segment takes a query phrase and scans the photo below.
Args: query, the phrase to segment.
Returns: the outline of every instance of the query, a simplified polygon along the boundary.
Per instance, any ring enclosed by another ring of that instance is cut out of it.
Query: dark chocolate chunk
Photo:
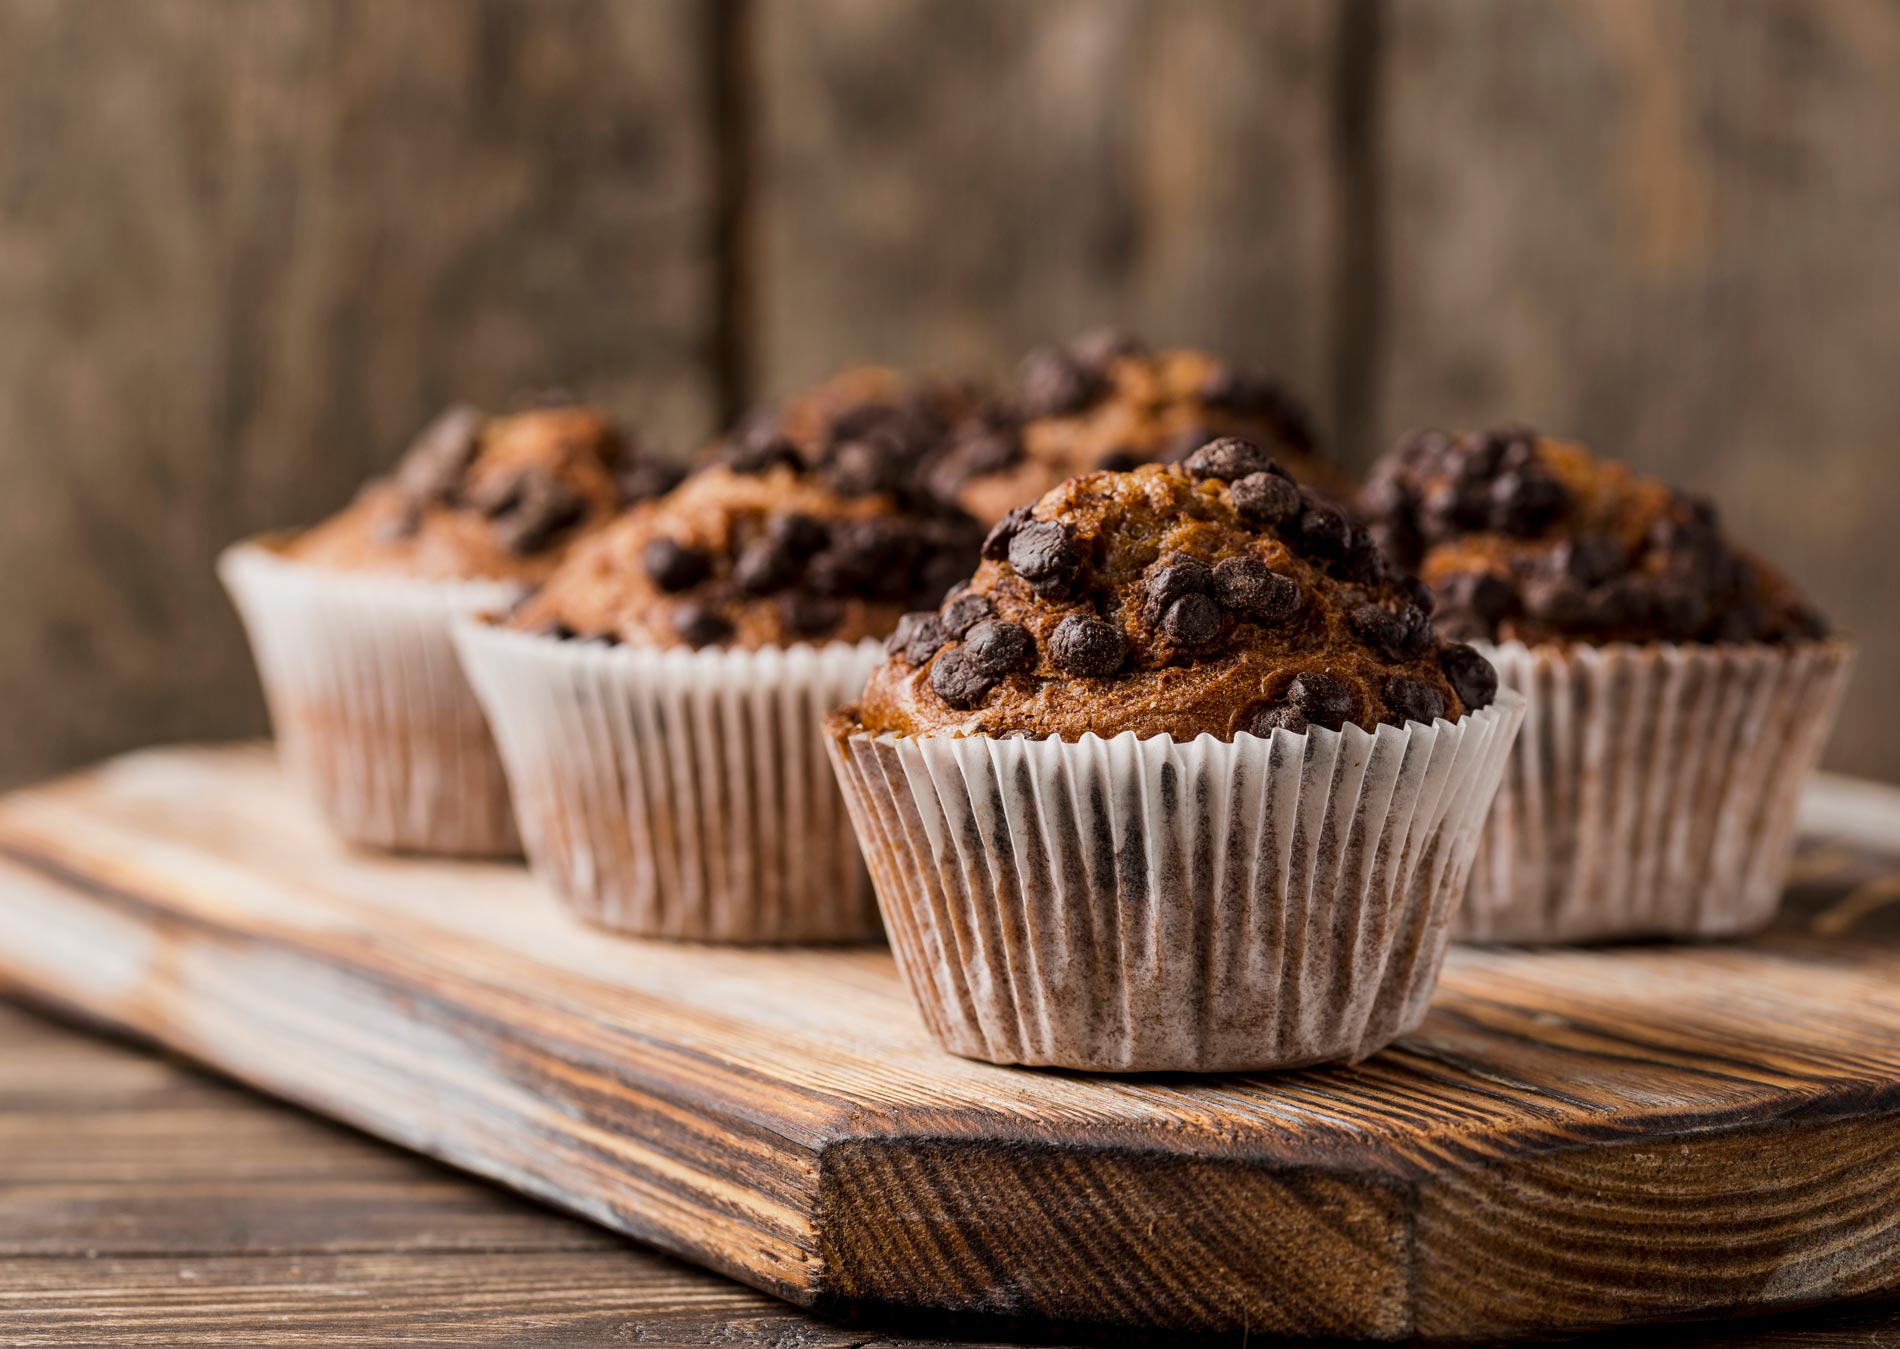
[[[905,648],[905,658],[912,666],[921,666],[952,640],[939,617],[933,615],[916,624],[909,635]]]
[[[1167,607],[1159,625],[1162,636],[1177,646],[1190,649],[1206,646],[1219,636],[1223,625],[1222,609],[1209,595],[1191,592],[1175,600]]]
[[[1180,597],[1194,593],[1206,594],[1214,589],[1214,570],[1201,560],[1179,553],[1165,554],[1150,567],[1143,578],[1144,594],[1144,612],[1150,623],[1158,623],[1162,614]]]
[[[674,612],[672,623],[675,633],[690,645],[696,648],[721,642],[732,636],[732,624],[712,607],[695,603],[685,603]]]
[[[934,691],[951,707],[967,710],[978,706],[994,686],[996,679],[981,673],[976,667],[974,658],[967,647],[959,646],[943,652],[931,666],[930,683]]]
[[[1435,687],[1425,681],[1405,676],[1395,676],[1387,681],[1384,690],[1385,701],[1391,710],[1387,720],[1389,724],[1401,726],[1414,721],[1429,724],[1442,715],[1444,710],[1442,695]]]
[[[1263,709],[1255,716],[1249,729],[1254,736],[1269,738],[1274,730],[1284,730],[1296,734],[1305,734],[1310,728],[1311,724],[1305,714],[1292,705],[1279,705]]]
[[[571,640],[578,635],[575,629],[562,620],[551,618],[534,629],[536,635],[562,641]]]
[[[1499,622],[1515,613],[1519,602],[1518,589],[1507,579],[1491,572],[1455,574],[1441,579],[1437,589],[1440,601],[1440,610],[1448,620],[1466,619],[1472,631],[1487,637],[1496,636]]]
[[[688,589],[704,580],[711,572],[710,560],[704,553],[684,546],[669,538],[659,537],[649,541],[642,550],[642,565],[649,578],[664,591],[676,592]]]
[[[999,677],[1014,672],[1033,668],[1037,658],[1036,644],[1028,629],[1020,624],[993,618],[977,622],[965,635],[963,648],[975,669],[984,676]]]
[[[738,590],[748,595],[759,596],[773,594],[788,588],[798,581],[801,570],[800,561],[788,551],[764,537],[747,544],[733,564],[732,579]]]
[[[1259,471],[1234,481],[1230,489],[1230,498],[1240,518],[1257,527],[1275,526],[1295,516],[1304,506],[1298,487],[1289,479],[1279,474]]]
[[[1099,372],[1084,365],[1065,352],[1055,348],[1042,348],[1030,353],[1021,366],[1020,408],[1024,416],[1034,418],[1065,416],[1079,411],[1097,399],[1106,389],[1105,381]]]
[[[981,555],[985,560],[1001,561],[1008,557],[1010,544],[1017,531],[1031,521],[1032,506],[1026,505],[1011,510],[990,529],[982,544]]]
[[[1303,508],[1294,520],[1293,531],[1299,543],[1307,552],[1323,558],[1338,557],[1344,553],[1351,539],[1352,527],[1349,520],[1339,508],[1308,492],[1303,492]]]
[[[1533,466],[1495,478],[1488,488],[1489,522],[1492,529],[1522,537],[1535,536],[1562,515],[1570,503],[1569,493],[1559,481]]]
[[[1029,582],[1038,595],[1054,598],[1065,593],[1080,572],[1081,556],[1071,527],[1064,523],[1031,521],[1018,528],[1008,542],[1008,561],[1014,571]]]
[[[1220,562],[1213,570],[1214,592],[1220,603],[1241,618],[1264,624],[1280,623],[1292,615],[1301,603],[1302,593],[1298,584],[1291,579],[1274,572],[1259,558],[1237,557]]]
[[[995,615],[995,607],[987,597],[966,591],[952,599],[942,608],[941,621],[946,630],[955,637],[962,638],[976,624]]]
[[[880,493],[895,493],[903,488],[907,472],[901,448],[883,436],[868,436],[835,444],[827,453],[820,473],[827,486],[842,496],[858,497]]]
[[[1129,472],[1139,467],[1147,461],[1139,454],[1126,448],[1117,448],[1104,453],[1097,462],[1096,466],[1099,471],[1122,472]]]
[[[1387,578],[1390,572],[1387,560],[1368,531],[1356,525],[1349,525],[1346,541],[1340,555],[1328,564],[1330,572],[1342,579],[1357,584],[1375,584]]]
[[[842,596],[849,595],[895,599],[907,597],[911,586],[910,572],[915,542],[904,534],[904,525],[881,519],[840,521],[832,530],[830,546],[807,563],[807,587],[815,593]]]
[[[813,637],[830,633],[837,627],[844,614],[844,605],[836,599],[800,591],[794,591],[780,596],[778,603],[783,624],[790,633],[800,636]]]
[[[777,467],[799,468],[801,462],[797,449],[787,438],[775,433],[752,433],[725,445],[717,455],[717,461],[736,473],[747,475],[763,474]]]
[[[1315,672],[1306,672],[1297,676],[1288,687],[1286,694],[1287,702],[1304,714],[1311,723],[1332,730],[1340,729],[1353,712],[1353,697],[1349,688],[1333,676]]]
[[[648,458],[644,458],[621,464],[615,468],[614,480],[617,497],[621,505],[632,505],[664,495],[678,485],[685,477],[685,470],[677,465]]]
[[[1497,673],[1490,662],[1471,645],[1460,643],[1447,646],[1440,656],[1441,667],[1460,700],[1469,711],[1489,706],[1495,699],[1498,687]]]
[[[1067,672],[1088,677],[1108,677],[1120,669],[1127,656],[1127,642],[1119,627],[1101,618],[1072,614],[1062,619],[1048,637],[1051,662]]]
[[[587,503],[577,490],[553,474],[538,470],[525,470],[516,477],[515,490],[507,495],[510,505],[494,516],[494,528],[497,539],[505,549],[524,554],[538,552],[550,545],[558,535],[580,521],[586,512]]]
[[[1241,438],[1229,436],[1215,440],[1194,451],[1185,462],[1184,466],[1189,474],[1198,480],[1212,478],[1231,483],[1254,474],[1265,472],[1269,461],[1256,444]]]
[[[1348,616],[1349,625],[1357,637],[1392,661],[1409,661],[1422,655],[1435,637],[1429,618],[1417,606],[1407,605],[1396,611],[1371,603],[1363,603],[1353,608]]]
[[[904,652],[921,627],[926,623],[937,623],[937,615],[927,611],[915,611],[902,614],[893,631],[886,639],[885,649],[888,654],[897,655]]]
[[[1596,534],[1581,534],[1560,542],[1550,555],[1549,563],[1553,570],[1587,588],[1601,584],[1617,574],[1624,566],[1625,554],[1621,545],[1613,538]]]
[[[767,539],[797,557],[808,557],[824,549],[830,541],[830,531],[824,523],[812,517],[797,512],[784,512],[768,517],[765,528]]]
[[[473,407],[457,404],[440,413],[415,436],[395,471],[394,480],[401,493],[413,502],[423,505],[453,499],[477,453],[484,415]]]

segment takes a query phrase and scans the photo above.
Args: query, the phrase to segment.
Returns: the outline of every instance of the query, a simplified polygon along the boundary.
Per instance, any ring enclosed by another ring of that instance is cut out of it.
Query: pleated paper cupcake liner
[[[893,949],[926,1022],[948,1050],[974,1059],[1100,1071],[1216,1071],[1276,1068],[1367,1057],[1419,1024],[1434,987],[1480,829],[1522,714],[1522,700],[1508,694],[1492,707],[1455,722],[1215,740],[1084,736],[1080,741],[868,735],[845,713],[830,722],[832,756],[869,863]]]
[[[448,626],[459,615],[508,605],[521,587],[503,582],[436,582],[344,572],[302,564],[280,554],[281,540],[261,539],[235,545],[220,556],[218,570],[248,632],[285,768],[313,797],[333,828],[349,841],[380,848],[462,856],[516,856],[520,850],[502,767],[479,707],[455,657]]]
[[[642,936],[729,943],[851,942],[877,938],[880,926],[867,877],[821,743],[821,721],[828,710],[857,696],[884,654],[880,643],[834,643],[761,650],[663,650],[555,640],[472,621],[458,624],[455,640],[502,749],[531,866],[578,914],[602,926]]]
[[[1788,646],[1502,646],[1486,649],[1504,685],[1526,695],[1528,714],[1484,835],[1455,935],[1463,941],[1578,942],[1647,937],[1714,937],[1751,932],[1769,924],[1778,906],[1792,850],[1797,797],[1827,740],[1853,660],[1849,643],[1832,641]]]

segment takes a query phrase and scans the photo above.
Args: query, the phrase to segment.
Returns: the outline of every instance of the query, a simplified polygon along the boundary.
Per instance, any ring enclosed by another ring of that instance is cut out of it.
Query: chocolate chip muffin
[[[1454,435],[1428,431],[1409,436],[1377,470],[1359,504],[1375,535],[1433,587],[1440,629],[1476,643],[1529,705],[1523,734],[1488,823],[1457,932],[1466,939],[1541,942],[1729,935],[1765,926],[1777,908],[1791,850],[1798,786],[1821,752],[1847,675],[1851,648],[1827,639],[1824,621],[1773,568],[1724,539],[1712,506],[1573,444],[1516,430]]]
[[[861,699],[828,719],[829,743],[899,962],[927,1023],[951,1051],[986,1060],[1107,1071],[1263,1069],[1369,1055],[1422,1018],[1477,836],[1523,708],[1474,650],[1438,639],[1424,588],[1396,569],[1338,507],[1298,484],[1254,442],[1222,437],[1173,465],[1084,474],[1007,516],[990,532],[976,576],[935,610],[907,615]]]
[[[498,624],[466,624],[458,633],[461,655],[496,730],[531,863],[556,894],[590,922],[641,936],[739,943],[856,941],[877,935],[877,914],[841,799],[827,770],[820,729],[825,712],[858,693],[902,612],[936,600],[975,563],[983,532],[974,522],[883,473],[847,474],[834,446],[821,446],[811,465],[783,440],[774,452],[712,464],[577,546],[545,586]]]
[[[1148,462],[1177,462],[1206,441],[1225,435],[1242,436],[1259,444],[1300,479],[1330,488],[1344,482],[1320,460],[1305,412],[1279,385],[1200,350],[1154,350],[1129,335],[1106,330],[1088,334],[1065,346],[1036,349],[1023,361],[1015,390],[1000,405],[972,410],[924,468],[931,488],[989,524],[1069,478],[1101,469],[1126,470]]]
[[[477,701],[456,663],[448,628],[457,616],[509,604],[555,569],[570,547],[628,503],[667,490],[679,472],[590,407],[546,406],[495,418],[459,405],[441,414],[417,436],[390,476],[371,481],[348,508],[310,530],[237,544],[220,558],[220,572],[242,614],[256,656],[287,770],[308,787],[336,830],[351,841],[385,848],[466,855],[512,855],[520,850],[503,770]]]
[[[1496,682],[1485,660],[1468,646],[1445,643],[1434,631],[1429,593],[1390,563],[1340,509],[1299,484],[1252,442],[1227,437],[1202,446],[1180,465],[1084,475],[1008,515],[989,532],[978,573],[937,611],[909,614],[890,640],[891,660],[874,675],[860,711],[865,730],[903,734],[1019,734],[1075,740],[1086,734],[1231,738],[1236,734],[1451,720],[1491,702]]]
[[[764,648],[803,642],[855,642],[888,634],[905,611],[939,597],[975,560],[982,533],[972,520],[905,489],[904,482],[870,471],[859,477],[803,467],[789,450],[776,457],[702,469],[670,495],[636,511],[578,548],[572,560],[510,618],[510,625],[525,631],[655,646]]]
[[[460,404],[446,410],[419,433],[391,475],[371,481],[345,511],[293,538],[284,549],[285,556],[314,566],[442,580],[499,579],[538,583],[557,565],[567,545],[629,504],[659,495],[678,483],[683,472],[610,422],[599,410],[581,406],[544,407],[493,418]]]
[[[1381,465],[1359,502],[1376,535],[1396,559],[1417,570],[1438,596],[1441,626],[1467,639],[1526,642],[1758,642],[1781,643],[1823,638],[1827,625],[1779,574],[1723,538],[1713,505],[1589,453],[1581,446],[1522,430],[1450,435],[1432,430],[1413,434]]]

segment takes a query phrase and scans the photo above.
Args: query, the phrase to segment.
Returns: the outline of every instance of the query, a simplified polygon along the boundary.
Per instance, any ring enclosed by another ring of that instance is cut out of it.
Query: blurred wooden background
[[[1525,420],[1590,442],[1715,496],[1738,534],[1783,563],[1864,646],[1833,767],[1899,778],[1900,548],[1900,3],[1872,0],[937,0],[0,0],[0,781],[22,781],[135,743],[254,732],[264,724],[248,657],[210,568],[224,541],[330,511],[449,397],[501,405],[516,391],[555,384],[602,400],[686,450],[723,415],[857,358],[1001,368],[1030,345],[1107,319],[1258,360],[1302,388],[1344,456],[1363,465],[1407,425]]]

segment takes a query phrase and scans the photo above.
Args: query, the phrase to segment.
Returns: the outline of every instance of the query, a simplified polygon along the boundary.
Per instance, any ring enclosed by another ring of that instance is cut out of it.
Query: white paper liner
[[[501,765],[478,704],[459,667],[448,631],[456,615],[504,606],[519,596],[521,586],[498,582],[436,582],[346,572],[303,564],[282,556],[267,539],[232,546],[221,555],[217,568],[248,632],[285,768],[312,795],[336,831],[353,842],[388,849],[468,856],[516,856],[520,849]]]
[[[731,943],[847,942],[874,939],[880,930],[876,908],[842,801],[822,749],[821,723],[828,710],[857,696],[884,653],[880,642],[832,643],[752,651],[659,649],[560,641],[465,620],[455,629],[464,664],[488,714],[509,773],[527,853],[534,869],[577,913],[602,926],[642,936]]]
[[[1832,640],[1798,645],[1500,646],[1485,648],[1504,686],[1522,691],[1528,704],[1525,726],[1504,776],[1454,934],[1460,941],[1575,942],[1659,936],[1710,937],[1752,932],[1768,924],[1778,907],[1792,850],[1798,792],[1824,748],[1852,663],[1852,645]]]
[[[1215,1071],[1277,1068],[1368,1056],[1419,1024],[1432,993],[1478,835],[1522,714],[1522,699],[1506,694],[1497,705],[1452,723],[1235,737],[1234,741],[1082,737],[1081,741],[850,735],[829,740],[899,963],[928,1025],[949,1051],[983,1060],[1104,1071]]]

